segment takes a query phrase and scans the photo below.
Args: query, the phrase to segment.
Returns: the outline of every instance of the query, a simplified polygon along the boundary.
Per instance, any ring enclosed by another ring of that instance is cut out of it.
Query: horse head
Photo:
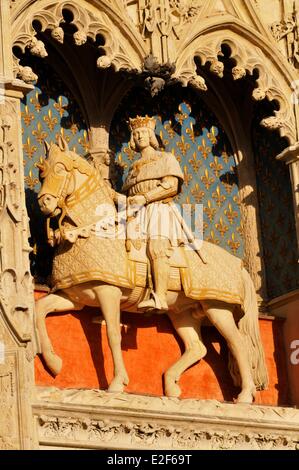
[[[57,143],[49,145],[46,141],[44,142],[46,153],[46,158],[41,160],[37,165],[40,171],[40,177],[42,181],[42,186],[38,196],[38,201],[42,212],[49,217],[53,217],[58,215],[65,204],[65,199],[73,193],[78,187],[84,183],[94,170],[90,164],[82,157],[70,150],[66,141],[63,137],[59,136]]]

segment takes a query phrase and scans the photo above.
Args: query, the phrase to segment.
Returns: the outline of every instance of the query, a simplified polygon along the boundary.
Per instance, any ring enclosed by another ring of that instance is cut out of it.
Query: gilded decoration
[[[204,239],[220,246],[240,258],[243,257],[244,247],[237,174],[236,167],[231,148],[223,129],[217,120],[202,101],[191,90],[176,88],[172,87],[159,95],[158,99],[150,100],[148,95],[140,90],[131,94],[128,99],[123,102],[115,117],[111,127],[110,145],[116,154],[116,162],[119,168],[119,187],[121,187],[121,179],[125,179],[130,165],[135,161],[138,166],[138,153],[134,152],[129,145],[129,135],[125,124],[133,115],[150,113],[151,106],[156,118],[156,132],[166,152],[170,152],[175,155],[182,169],[184,177],[183,191],[176,199],[177,204],[186,205],[185,209],[193,215],[196,204],[202,204]],[[202,229],[198,218],[195,222],[197,230]]]
[[[159,155],[162,167],[166,158],[170,164],[165,175],[157,173],[160,188],[130,196],[130,185],[128,197],[118,194],[106,183],[97,170],[82,157],[70,150],[65,139],[59,136],[56,145],[45,142],[46,159],[39,164],[42,186],[38,196],[38,202],[43,214],[47,216],[47,232],[49,244],[56,247],[52,278],[57,286],[57,268],[67,265],[64,275],[75,276],[69,284],[59,286],[59,290],[36,300],[36,323],[39,336],[39,347],[48,367],[54,376],[60,373],[62,365],[62,359],[55,353],[46,329],[45,316],[52,311],[61,312],[72,310],[81,310],[86,305],[100,308],[107,325],[107,336],[114,363],[114,377],[108,388],[112,392],[123,391],[129,380],[121,352],[120,315],[123,303],[127,304],[132,293],[122,281],[121,269],[130,266],[125,253],[127,248],[124,237],[114,237],[119,231],[119,219],[116,215],[113,202],[123,205],[126,201],[128,220],[135,217],[136,204],[145,206],[146,210],[164,203],[163,215],[168,209],[173,215],[176,210],[173,202],[168,200],[169,194],[177,194],[178,185],[174,183],[176,173],[179,169],[179,164],[172,152],[164,153],[157,150],[159,146],[153,130],[149,133],[148,128],[140,127],[132,132],[131,147],[140,150],[142,160],[154,152]],[[200,324],[205,314],[226,339],[231,353],[229,367],[235,383],[242,387],[237,399],[237,403],[252,403],[257,391],[268,387],[268,375],[259,331],[257,298],[253,282],[239,259],[221,248],[206,242],[200,248],[181,216],[177,215],[179,222],[189,247],[186,251],[187,266],[181,269],[182,288],[178,295],[170,291],[167,283],[170,272],[160,269],[151,275],[164,276],[163,285],[155,281],[155,295],[161,300],[148,303],[148,291],[153,292],[149,281],[139,303],[130,305],[135,313],[143,308],[166,311],[185,344],[188,360],[183,356],[165,372],[165,392],[167,396],[177,397],[182,393],[177,381],[183,371],[204,356],[207,351],[200,336]],[[149,241],[149,251],[155,265],[156,259],[170,256],[165,250],[165,240],[172,242],[171,233],[150,239],[151,231],[147,230]],[[194,291],[194,281],[198,272],[201,277],[198,283],[198,289]],[[149,171],[149,180],[143,179],[145,183],[154,181],[155,175]],[[57,220],[58,227],[55,231],[50,225],[53,218]],[[126,241],[130,240],[128,223],[126,229]],[[229,321],[221,323],[224,312]],[[92,265],[99,270],[95,275],[92,270]],[[133,279],[131,290],[138,286]],[[92,181],[97,179],[99,184],[92,185]],[[86,260],[90,263],[85,273]],[[189,254],[193,255],[193,260],[189,262]],[[181,171],[179,180],[184,180]],[[156,160],[148,166],[158,164]],[[201,269],[203,263],[206,270]]]
[[[36,200],[36,195],[40,188],[37,164],[44,155],[44,140],[46,139],[50,142],[54,142],[60,134],[64,137],[72,150],[84,155],[89,151],[89,143],[86,125],[78,106],[68,88],[50,66],[43,62],[38,68],[39,73],[38,80],[34,88],[21,103],[22,131],[24,166],[27,209],[30,217],[31,238],[30,243],[34,250],[31,256],[31,269],[37,280],[43,283],[47,282],[47,276],[50,272],[51,267],[52,251],[47,245],[44,238],[43,228],[38,219],[40,214]]]

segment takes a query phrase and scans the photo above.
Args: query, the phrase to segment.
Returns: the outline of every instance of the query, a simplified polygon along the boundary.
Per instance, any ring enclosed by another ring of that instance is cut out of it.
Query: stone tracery
[[[250,146],[246,140],[248,128],[242,129],[245,121],[239,123],[233,96],[226,95],[227,73],[221,52],[223,45],[230,47],[230,57],[235,63],[230,72],[232,79],[243,84],[250,76],[256,81],[252,91],[253,101],[267,100],[278,105],[271,108],[272,114],[264,117],[262,123],[268,132],[276,130],[292,144],[296,143],[298,132],[298,115],[295,103],[291,102],[292,82],[298,78],[293,59],[290,54],[294,45],[292,41],[295,25],[288,32],[288,55],[279,49],[266,26],[273,24],[273,20],[261,17],[266,8],[264,0],[243,2],[238,0],[224,1],[155,1],[155,6],[165,5],[172,17],[168,25],[154,24],[156,37],[154,42],[150,22],[143,28],[144,16],[137,17],[135,6],[146,5],[143,1],[133,2],[109,0],[87,2],[82,0],[49,2],[28,0],[10,1],[4,0],[3,4],[10,5],[13,21],[13,45],[23,52],[29,52],[42,60],[48,61],[50,48],[62,54],[59,64],[65,59],[74,71],[78,70],[76,63],[72,62],[76,53],[69,47],[62,52],[61,48],[66,42],[63,13],[63,9],[70,11],[73,18],[71,22],[75,29],[72,36],[75,51],[90,43],[95,46],[97,55],[93,63],[94,71],[98,67],[104,82],[111,77],[110,71],[127,71],[126,78],[134,79],[142,74],[145,57],[152,53],[162,67],[168,61],[177,65],[168,83],[178,82],[185,86],[193,86],[200,94],[208,88],[208,97],[214,105],[218,115],[223,109],[224,125],[232,141],[236,160],[239,164],[239,175],[243,190],[241,197],[244,202],[242,212],[245,223],[247,257],[251,264],[251,272],[256,274],[256,287],[259,287],[262,266],[260,250],[263,246],[258,238],[258,204],[254,199],[256,195],[256,186]],[[28,267],[27,221],[24,208],[20,209],[19,194],[22,198],[22,174],[12,165],[8,171],[2,164],[3,151],[0,147],[0,203],[3,217],[12,219],[7,226],[7,233],[14,233],[14,223],[23,234],[15,245],[15,253],[22,248],[22,262],[26,268],[17,283],[29,305],[32,300]],[[123,95],[130,89],[132,81],[122,80],[123,74],[117,80],[115,74],[108,89],[103,85],[96,99],[92,100],[92,93],[83,95],[82,102],[86,105],[90,128],[91,157],[104,156],[108,146],[109,127],[114,111]],[[27,310],[21,305],[17,306],[17,310],[9,313],[10,302],[9,298],[3,315],[11,318],[10,330],[19,332],[26,327]],[[26,88],[22,82],[13,80],[9,64],[12,59],[7,52],[10,48],[10,43],[8,49],[0,52],[0,76],[3,71],[1,67],[5,63],[11,94],[21,96],[20,90]],[[28,83],[35,83],[39,71],[15,57],[14,76]],[[291,160],[285,159],[291,168],[295,208],[298,203],[296,188],[298,181],[298,156]],[[4,273],[6,296],[15,285],[17,272],[14,267]],[[9,19],[1,4],[0,11],[0,21],[5,17],[6,29],[0,24],[0,41],[4,37],[8,45]],[[149,89],[155,91],[163,77],[148,73]],[[0,269],[5,271],[3,260],[7,254],[2,232],[0,246]],[[19,333],[19,340],[29,345],[26,349],[26,358],[32,357],[27,336]],[[11,199],[7,205],[3,179],[9,180]],[[11,349],[15,347],[8,338],[6,327],[2,327],[1,334]],[[8,113],[18,122],[18,108],[16,102],[16,109]],[[82,88],[88,89],[86,78],[78,77]],[[100,47],[97,41],[99,34],[106,41]],[[15,362],[11,359],[9,374],[13,374]],[[14,145],[18,141],[17,130],[13,134]],[[201,66],[196,65],[194,57],[200,57]],[[3,447],[9,446],[9,441],[1,440]],[[35,20],[40,25],[37,31],[33,26]],[[11,445],[18,447],[17,438]],[[16,159],[17,146],[12,151]],[[16,374],[16,380],[26,383]],[[98,106],[100,95],[104,101]],[[4,127],[12,124],[8,119]],[[14,400],[19,390],[14,390]],[[15,430],[19,424],[14,420]],[[296,215],[298,228],[298,209]],[[94,111],[94,102],[98,108]],[[284,19],[277,18],[278,23]]]

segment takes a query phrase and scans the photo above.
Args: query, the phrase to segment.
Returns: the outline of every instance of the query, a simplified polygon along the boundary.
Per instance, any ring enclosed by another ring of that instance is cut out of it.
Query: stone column
[[[0,449],[28,449],[36,447],[31,405],[34,391],[34,372],[33,363],[35,344],[33,321],[33,286],[29,268],[28,219],[25,206],[25,199],[21,131],[21,123],[20,100],[31,87],[18,80],[13,80],[12,50],[11,45],[10,0],[1,0],[0,5],[0,417]]]
[[[292,352],[294,356],[294,348],[299,337],[299,319],[298,315],[299,309],[299,290],[288,294],[277,300],[272,302],[269,307],[275,315],[279,315],[286,318],[284,326],[284,342],[286,354],[286,363],[288,372],[290,395],[292,405],[299,406],[299,391],[298,368],[299,366],[297,362],[292,361]],[[289,166],[293,195],[295,220],[296,224],[298,252],[299,259],[299,141],[293,145],[287,148],[280,154],[276,158],[281,161],[283,161]]]
[[[296,225],[297,236],[298,254],[299,259],[299,141],[297,143],[285,149],[282,153],[277,156],[277,160],[284,161],[289,167],[292,187],[294,206],[295,221]]]

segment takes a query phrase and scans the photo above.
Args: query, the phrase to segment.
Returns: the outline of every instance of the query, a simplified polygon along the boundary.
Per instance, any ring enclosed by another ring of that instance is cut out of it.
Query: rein
[[[58,222],[58,229],[60,233],[60,240],[67,240],[72,243],[76,242],[78,237],[87,238],[90,236],[92,230],[95,230],[98,220],[86,225],[79,226],[73,216],[69,214],[69,210],[71,209],[83,201],[100,188],[109,195],[108,188],[106,188],[106,184],[97,172],[93,171],[88,177],[85,182],[80,185],[71,195],[67,196],[67,191],[75,168],[69,172],[69,173],[57,204],[61,211]],[[77,227],[66,229],[63,226],[63,221],[67,215]],[[47,220],[47,235],[49,240],[53,240],[53,231],[50,227],[50,217]]]

